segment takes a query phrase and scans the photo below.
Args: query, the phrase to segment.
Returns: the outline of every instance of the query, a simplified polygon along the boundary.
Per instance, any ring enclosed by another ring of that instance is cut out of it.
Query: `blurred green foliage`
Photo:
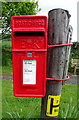
[[[77,59],[79,59],[79,42],[73,42],[73,44],[71,48],[71,53],[70,58]]]
[[[74,59],[79,59],[79,42],[73,42],[73,45],[71,47],[71,51],[69,63],[69,67],[68,71],[71,73],[73,73],[74,69],[74,67],[72,67],[71,63],[72,65],[71,60]],[[77,69],[76,74],[79,75],[79,69]]]
[[[28,15],[35,15],[41,10],[38,5],[38,1],[32,0],[27,1],[29,2],[2,2],[2,15],[1,19],[2,27],[2,38],[5,38],[10,37],[11,33],[11,31],[10,26],[11,28],[10,21],[11,17],[13,16]]]
[[[26,3],[25,0],[20,0],[23,2],[8,2],[5,0],[4,1],[2,0],[2,17],[0,17],[1,18],[0,21],[0,29],[2,26],[2,40],[0,40],[0,49],[2,49],[2,65],[5,66],[10,66],[11,64],[11,60],[12,56],[11,51],[11,27],[10,20],[12,16],[28,15],[35,15],[41,10],[38,5],[38,0],[37,1],[35,0],[28,0]]]
[[[0,50],[2,47],[2,66],[11,66],[12,61],[11,58],[12,60],[12,56],[11,49],[12,49],[11,45],[11,41],[5,40],[1,41],[3,40],[0,40]]]

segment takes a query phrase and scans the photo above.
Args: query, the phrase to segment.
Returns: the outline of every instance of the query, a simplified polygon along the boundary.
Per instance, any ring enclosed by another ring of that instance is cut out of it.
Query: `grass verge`
[[[7,80],[3,80],[2,84],[3,88],[1,89],[3,89],[3,93],[1,94],[3,94],[2,99],[3,102],[2,103],[3,108],[2,109],[3,112],[2,113],[3,118],[36,118],[37,116],[37,119],[40,115],[40,113],[41,107],[40,109],[41,105],[41,98],[38,98],[34,97],[36,98],[22,97],[14,97],[13,94],[13,88],[12,81]]]
[[[2,96],[2,117],[5,118],[40,118],[41,104],[41,98],[31,97],[14,97],[13,94],[13,84],[12,82],[14,81],[7,80],[3,80],[2,85],[2,91],[3,89]],[[67,116],[69,108],[69,106],[73,107],[74,105],[76,110],[77,110],[77,85],[63,85],[61,99],[60,107],[59,118],[73,118],[72,114],[69,115],[71,116]],[[70,101],[71,99],[72,97],[72,101]],[[67,107],[68,105],[68,109]]]
[[[68,84],[64,84],[66,85],[63,85],[62,92],[61,100],[59,114],[59,118],[66,118],[64,119],[69,118],[77,118],[78,114],[78,102],[77,89],[77,85]]]

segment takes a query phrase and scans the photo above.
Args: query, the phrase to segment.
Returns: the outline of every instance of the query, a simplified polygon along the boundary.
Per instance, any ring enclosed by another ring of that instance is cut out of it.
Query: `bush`
[[[2,55],[2,66],[11,66],[12,60],[11,62],[12,54],[10,53],[3,52]]]
[[[71,58],[69,61],[68,72],[71,72],[72,68],[71,67]]]
[[[73,42],[73,45],[71,47],[71,58],[75,59],[79,59],[79,42]]]
[[[2,46],[2,66],[11,66],[12,60],[11,61],[12,56],[11,49],[11,41],[8,41],[8,38],[7,40],[3,40],[1,44],[1,40],[0,43],[0,49]]]
[[[3,39],[2,41],[2,45],[1,45],[3,50],[9,51],[13,50],[10,48],[12,48],[12,44],[11,41],[7,41],[11,39],[8,38],[7,39]]]
[[[79,69],[77,69],[76,72],[77,75],[79,75]]]

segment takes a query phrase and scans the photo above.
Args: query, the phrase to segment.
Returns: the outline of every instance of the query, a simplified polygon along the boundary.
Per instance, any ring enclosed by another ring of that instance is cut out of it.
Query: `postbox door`
[[[45,90],[46,84],[45,79],[46,75],[45,71],[46,61],[45,63],[46,56],[46,52],[32,52],[32,57],[28,57],[28,52],[14,52],[13,55],[14,63],[13,61],[14,73],[14,95],[17,96],[22,96],[26,97],[24,96],[30,97],[28,96],[32,97],[30,96],[35,97],[44,97],[45,95]]]

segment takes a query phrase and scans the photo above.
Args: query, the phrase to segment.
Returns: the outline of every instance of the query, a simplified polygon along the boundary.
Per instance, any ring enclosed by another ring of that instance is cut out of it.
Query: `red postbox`
[[[20,97],[44,97],[46,92],[46,64],[47,46],[47,20],[46,16],[14,16],[11,18],[12,30],[12,55],[13,69],[13,73],[14,91],[14,95]]]

